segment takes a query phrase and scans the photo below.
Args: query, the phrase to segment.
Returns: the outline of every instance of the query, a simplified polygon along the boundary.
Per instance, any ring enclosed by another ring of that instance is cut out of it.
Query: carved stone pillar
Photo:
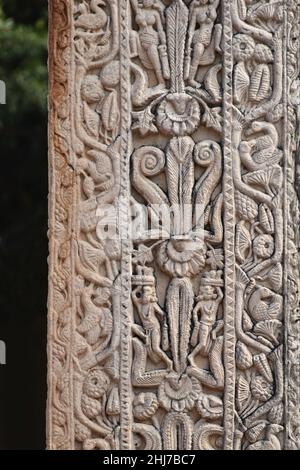
[[[50,0],[50,98],[49,301],[48,448],[53,449],[300,449],[299,210],[296,188],[299,135],[299,27],[296,0]]]

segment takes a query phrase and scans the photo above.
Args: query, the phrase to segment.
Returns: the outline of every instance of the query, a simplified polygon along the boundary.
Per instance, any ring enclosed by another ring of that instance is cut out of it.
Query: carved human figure
[[[185,76],[188,79],[191,86],[199,86],[199,83],[195,79],[196,74],[202,58],[205,51],[210,44],[212,40],[214,25],[217,15],[217,8],[219,4],[219,0],[194,0],[191,6],[191,13],[192,11],[188,33],[187,54],[187,59],[190,64],[186,67]],[[216,41],[216,50],[220,51],[219,45],[220,37]],[[220,35],[220,29],[216,28],[216,34]]]
[[[197,345],[192,353],[192,357],[195,357],[199,352],[203,355],[207,355],[210,347],[210,335],[217,319],[217,315],[220,303],[223,298],[223,293],[220,287],[211,285],[205,283],[199,286],[199,294],[196,299],[197,303],[193,311],[194,328],[191,340],[192,345]]]
[[[159,10],[159,6],[155,0],[142,0],[140,5],[137,0],[132,0],[132,4],[135,12],[135,20],[139,29],[138,38],[139,38],[138,45],[140,58],[144,66],[148,69],[153,69],[156,75],[159,84],[165,86],[165,78],[168,78],[169,73],[168,69],[166,51],[166,36],[163,27],[162,17]]]
[[[163,311],[158,304],[154,285],[139,285],[132,291],[132,299],[142,323],[142,328],[138,325],[133,325],[133,330],[135,334],[145,341],[147,351],[150,358],[155,364],[161,360],[167,364],[168,368],[172,369],[172,362],[161,348],[161,327],[160,322],[157,317],[158,315],[163,319],[165,315]]]

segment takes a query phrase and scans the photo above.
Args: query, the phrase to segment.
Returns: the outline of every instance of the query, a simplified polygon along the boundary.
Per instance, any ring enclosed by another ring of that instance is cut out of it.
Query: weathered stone
[[[50,106],[49,153],[50,175],[49,222],[50,253],[49,264],[48,415],[48,449],[300,449],[299,239],[299,207],[296,191],[297,169],[296,154],[299,150],[299,31],[297,2],[266,0],[54,0],[50,1]]]

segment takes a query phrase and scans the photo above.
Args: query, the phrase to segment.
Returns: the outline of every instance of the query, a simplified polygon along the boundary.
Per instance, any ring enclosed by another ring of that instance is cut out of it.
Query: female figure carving
[[[216,11],[220,0],[194,0],[191,10],[192,11],[188,35],[187,57],[191,61],[190,66],[186,68],[185,74],[188,79],[191,86],[199,86],[199,85],[195,78],[199,65],[203,64],[203,57],[204,53],[210,44],[212,40],[214,25],[217,15]],[[220,30],[216,27],[216,33],[220,35]],[[218,44],[215,49],[219,50]]]
[[[159,84],[165,86],[165,79],[169,78],[168,62],[166,52],[166,36],[163,27],[163,18],[159,10],[159,6],[156,2],[156,0],[143,0],[140,6],[137,0],[132,0],[132,4],[136,14],[134,18],[139,29],[138,36],[138,43],[139,55],[143,65],[148,69],[153,69],[156,75]]]

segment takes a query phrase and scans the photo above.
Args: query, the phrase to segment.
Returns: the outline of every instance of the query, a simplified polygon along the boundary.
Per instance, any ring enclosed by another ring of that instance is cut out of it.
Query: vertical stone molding
[[[299,202],[296,191],[299,186],[299,8],[295,0],[51,0],[49,40],[49,285],[48,370],[48,449],[245,450],[300,449],[300,367]]]

